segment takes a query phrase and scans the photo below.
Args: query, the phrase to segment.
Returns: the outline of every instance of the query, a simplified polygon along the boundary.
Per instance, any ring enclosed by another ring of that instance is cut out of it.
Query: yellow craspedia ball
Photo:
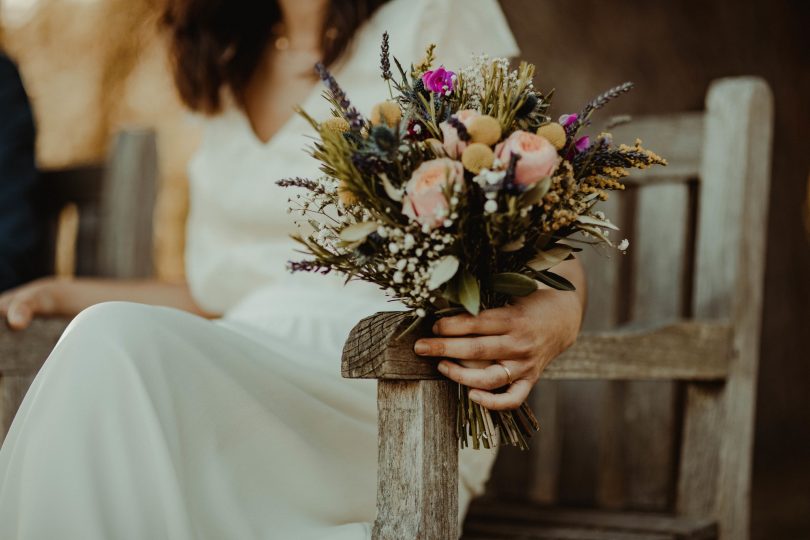
[[[396,126],[400,121],[402,114],[399,106],[396,102],[390,101],[386,101],[376,104],[372,109],[370,119],[372,124],[377,125],[384,123],[389,126],[392,127]]]
[[[320,123],[321,128],[325,129],[325,130],[337,133],[343,133],[349,131],[350,127],[348,122],[344,118],[336,117],[330,117],[330,118]]]
[[[545,138],[558,150],[562,149],[565,145],[566,141],[566,136],[565,129],[560,124],[552,122],[539,127],[537,130],[536,134]]]
[[[494,152],[487,144],[481,143],[471,143],[463,152],[461,158],[462,163],[466,169],[477,175],[482,169],[491,167],[494,161]]]
[[[466,127],[469,135],[474,143],[480,143],[491,146],[497,143],[500,139],[502,131],[499,121],[494,117],[487,115],[481,115],[471,120]]]

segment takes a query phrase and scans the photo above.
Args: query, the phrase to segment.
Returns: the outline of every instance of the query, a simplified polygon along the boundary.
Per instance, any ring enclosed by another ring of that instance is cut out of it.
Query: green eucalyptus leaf
[[[570,246],[558,245],[547,250],[538,252],[534,258],[526,264],[535,271],[542,271],[550,269],[568,258],[573,250]]]
[[[504,252],[513,252],[518,250],[524,247],[525,243],[525,237],[521,235],[521,237],[508,243],[504,245],[499,249]]]
[[[609,239],[609,238],[605,236],[603,232],[599,229],[595,227],[583,226],[578,227],[579,230],[587,232],[601,240],[603,242],[611,246],[613,245]]]
[[[433,266],[431,271],[431,275],[427,285],[429,290],[435,290],[454,276],[458,270],[459,266],[459,259],[452,255],[447,255],[438,260]]]
[[[459,301],[470,314],[474,315],[478,315],[480,308],[480,291],[477,279],[469,271],[464,270],[459,281],[458,293]]]
[[[526,296],[537,290],[538,286],[536,281],[532,278],[519,273],[507,272],[493,275],[493,289],[497,292],[511,296]]]
[[[530,189],[521,195],[521,201],[522,205],[527,206],[539,204],[550,189],[552,180],[550,176],[544,178],[539,181]]]
[[[384,173],[379,175],[383,185],[385,191],[388,197],[394,201],[399,202],[403,199],[403,193],[392,185],[388,176]]]
[[[572,291],[576,290],[574,285],[564,277],[547,270],[542,272],[537,272],[535,275],[538,280],[550,287],[557,290]]]
[[[458,279],[453,279],[448,281],[442,289],[441,296],[449,302],[449,303],[458,305],[460,303],[458,291]]]
[[[340,232],[340,240],[351,243],[365,240],[367,236],[376,230],[378,226],[375,222],[362,222],[353,224],[346,227]]]
[[[587,225],[592,225],[606,228],[619,231],[619,228],[613,224],[605,220],[601,220],[592,216],[584,215],[579,215],[576,219],[577,222]]]

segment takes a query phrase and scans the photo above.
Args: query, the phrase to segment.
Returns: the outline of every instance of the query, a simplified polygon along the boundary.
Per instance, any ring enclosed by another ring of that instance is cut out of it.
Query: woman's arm
[[[575,284],[576,292],[560,291],[543,287],[527,297],[517,298],[508,306],[483,311],[476,317],[466,314],[440,319],[434,326],[433,331],[438,337],[417,340],[414,350],[419,355],[450,358],[439,362],[438,369],[449,378],[474,389],[469,395],[471,399],[492,410],[516,409],[524,402],[549,362],[573,344],[579,332],[586,303],[586,287],[584,271],[578,260],[574,259],[560,264],[553,270]],[[483,369],[464,367],[449,359],[470,360],[488,360],[498,362]],[[491,392],[508,384],[509,388],[503,393]],[[510,385],[507,370],[500,366],[505,366],[513,378]]]
[[[21,329],[27,327],[35,316],[74,316],[89,306],[107,301],[127,301],[172,307],[207,317],[214,316],[203,311],[193,299],[187,285],[183,283],[169,283],[152,280],[133,280],[129,281],[91,278],[56,278],[50,277],[34,281],[0,295],[0,314],[6,317],[9,324],[13,329]]]

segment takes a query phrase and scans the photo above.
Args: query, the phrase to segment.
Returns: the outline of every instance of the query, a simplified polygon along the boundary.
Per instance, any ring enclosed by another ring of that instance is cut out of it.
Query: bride
[[[25,328],[34,316],[76,315],[30,388],[0,452],[0,539],[52,540],[167,539],[368,539],[375,512],[376,436],[375,381],[341,379],[339,365],[342,342],[358,319],[381,310],[400,309],[369,284],[353,282],[344,287],[340,278],[287,273],[284,263],[294,256],[286,190],[275,185],[277,178],[316,175],[316,164],[306,153],[308,127],[290,109],[299,102],[317,118],[329,113],[309,66],[324,59],[356,105],[365,111],[385,97],[385,85],[378,79],[379,39],[385,29],[391,33],[391,51],[401,59],[419,59],[426,43],[437,42],[439,61],[448,66],[466,65],[472,52],[511,57],[519,52],[496,0],[280,0],[274,1],[170,0],[164,13],[177,86],[184,103],[205,123],[204,141],[189,165],[191,192],[187,253],[188,284],[43,279],[0,296],[0,309],[14,329]],[[417,342],[417,353],[447,358],[438,364],[448,377],[473,387],[471,398],[492,409],[513,409],[525,400],[546,364],[575,340],[584,305],[584,277],[578,261],[568,261],[555,269],[577,285],[577,294],[543,289],[506,307],[442,320],[434,337]],[[460,456],[459,507],[461,521],[471,497],[481,493],[496,452],[464,449]],[[512,373],[513,383],[497,363],[485,369],[464,369],[452,359],[496,359]]]

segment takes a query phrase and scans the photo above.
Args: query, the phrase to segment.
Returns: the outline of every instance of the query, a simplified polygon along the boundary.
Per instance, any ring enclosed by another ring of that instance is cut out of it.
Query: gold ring
[[[507,375],[508,381],[507,385],[511,385],[513,382],[513,380],[511,372],[507,367],[500,363],[497,364],[505,371]]]

